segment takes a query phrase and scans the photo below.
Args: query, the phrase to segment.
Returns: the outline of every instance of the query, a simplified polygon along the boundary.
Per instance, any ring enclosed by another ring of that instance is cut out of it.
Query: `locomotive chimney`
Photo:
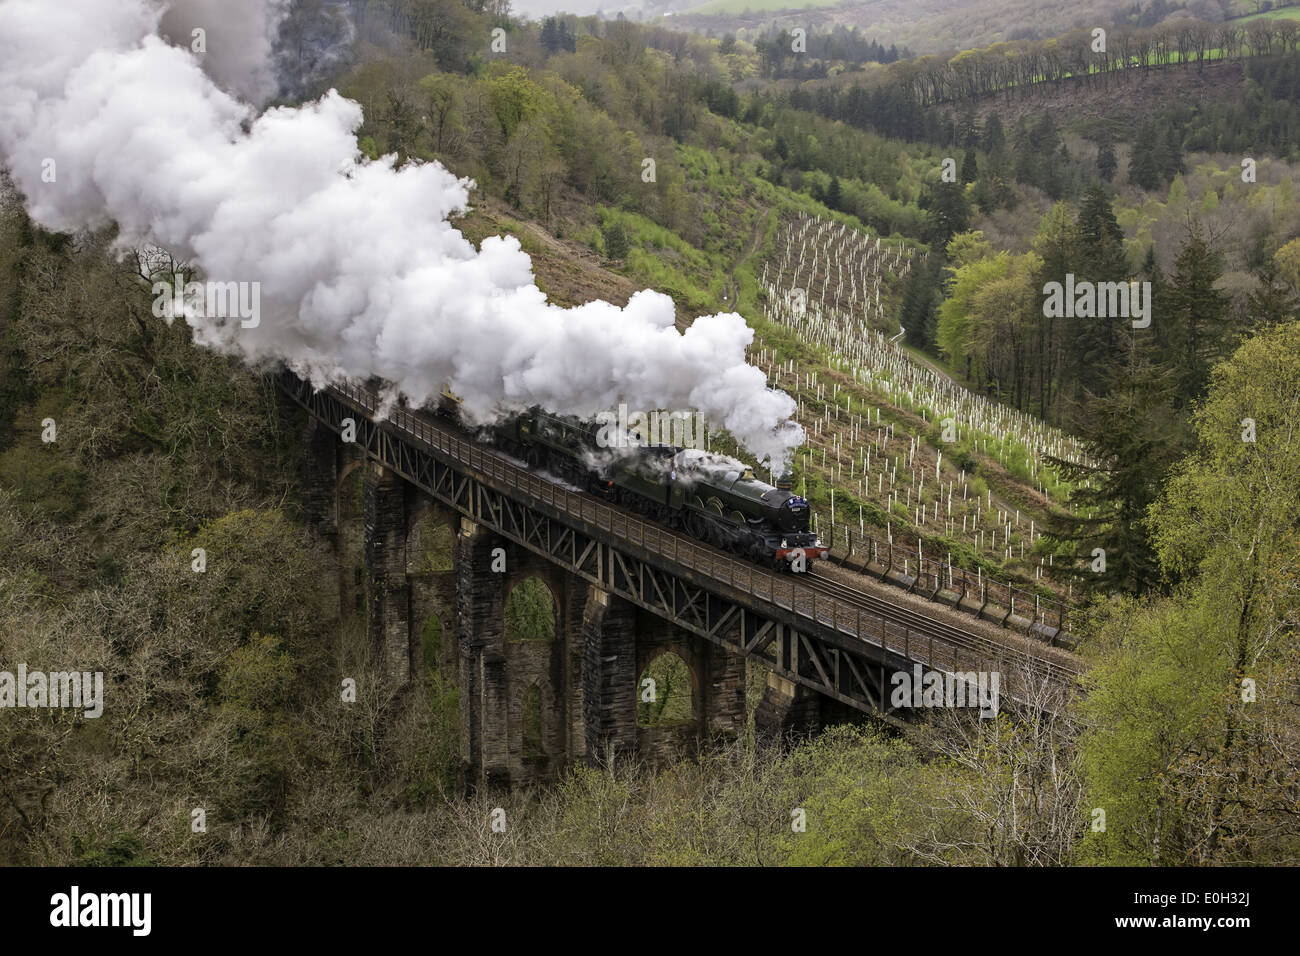
[[[776,480],[776,488],[788,491],[792,489],[793,483],[793,475],[789,472],[783,472]]]

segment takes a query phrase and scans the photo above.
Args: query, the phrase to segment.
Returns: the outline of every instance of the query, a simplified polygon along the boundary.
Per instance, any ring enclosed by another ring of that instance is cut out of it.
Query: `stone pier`
[[[366,596],[368,629],[372,645],[382,659],[387,679],[403,686],[411,679],[412,642],[410,588],[407,576],[407,486],[399,477],[377,466],[369,466],[364,478]]]
[[[783,739],[789,736],[807,736],[821,729],[821,703],[819,695],[808,688],[793,682],[774,673],[769,673],[767,684],[760,702],[755,711],[755,727],[759,735],[772,739]]]
[[[588,588],[582,619],[583,656],[583,711],[585,727],[585,754],[589,760],[598,761],[618,752],[630,752],[636,745],[636,704],[637,698],[636,607],[597,588]]]
[[[463,784],[471,790],[516,787],[549,781],[575,761],[597,762],[612,753],[666,760],[697,753],[711,742],[744,734],[746,661],[571,574],[424,494],[395,473],[363,458],[360,450],[317,423],[308,431],[304,499],[308,526],[339,555],[339,610],[343,617],[360,613],[385,679],[397,687],[412,686],[434,669],[456,684],[460,709],[459,740]],[[690,717],[638,726],[639,685],[647,669],[668,652],[681,659],[690,675],[676,691],[690,694]]]

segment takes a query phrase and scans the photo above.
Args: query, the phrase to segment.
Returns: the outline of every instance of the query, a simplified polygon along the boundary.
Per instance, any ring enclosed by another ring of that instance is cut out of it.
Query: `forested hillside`
[[[995,42],[1052,38],[1076,27],[1098,23],[1148,27],[1180,14],[1216,18],[1232,8],[1234,0],[1152,0],[1138,4],[1129,0],[1093,0],[1067,5],[1036,0],[1016,0],[1012,3],[979,0],[867,0],[837,4],[823,0],[707,0],[674,15],[673,19],[684,28],[702,32],[711,30],[720,35],[731,32],[748,39],[774,23],[785,28],[801,27],[818,32],[836,28],[853,29],[877,38],[886,45],[907,46],[923,54],[963,50]]]
[[[35,226],[10,178],[0,179],[0,647],[5,661],[73,661],[110,675],[116,706],[92,722],[60,711],[11,710],[0,724],[0,862],[8,864],[811,864],[1138,865],[1294,864],[1300,857],[1300,735],[1293,712],[1300,686],[1300,207],[1295,203],[1300,52],[1292,19],[1150,22],[1123,3],[1085,11],[1118,18],[1106,58],[1090,56],[1088,30],[1046,18],[1035,36],[1011,37],[1015,15],[971,3],[970,50],[940,58],[906,29],[873,40],[822,31],[798,54],[779,30],[711,36],[588,16],[514,19],[505,5],[462,0],[299,0],[275,42],[279,105],[296,106],[335,88],[365,109],[358,149],[398,165],[437,162],[475,183],[470,211],[453,222],[475,246],[502,232],[517,237],[550,301],[568,306],[652,287],[673,297],[679,326],[716,311],[739,311],[755,333],[747,358],[795,400],[807,438],[792,464],[823,537],[876,536],[1065,605],[1087,669],[1075,707],[978,720],[947,714],[903,728],[864,721],[775,748],[746,734],[694,760],[571,767],[553,786],[510,794],[467,794],[461,785],[457,688],[441,633],[427,632],[426,672],[406,691],[387,686],[366,635],[365,607],[348,605],[353,572],[306,528],[302,469],[305,417],[256,369],[197,345],[189,324],[155,317],[151,283],[180,265],[158,248],[121,248],[116,227],[59,234]],[[1068,280],[1148,289],[1149,324],[1047,314],[1044,289]],[[1162,82],[1214,95],[1192,106],[1173,97],[1136,127],[1125,120],[1134,92]],[[360,705],[337,708],[339,674],[357,679]],[[1064,113],[1053,105],[1073,95],[1110,107]],[[189,824],[202,800],[211,832],[200,839]],[[813,826],[791,833],[790,807],[804,808]],[[719,428],[713,448],[750,455]],[[490,828],[495,807],[512,821],[505,835]],[[423,542],[412,563],[446,560]]]

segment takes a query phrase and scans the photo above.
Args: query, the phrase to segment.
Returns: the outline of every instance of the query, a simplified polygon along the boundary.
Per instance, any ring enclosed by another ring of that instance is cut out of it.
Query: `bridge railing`
[[[801,586],[793,576],[780,575],[698,544],[662,526],[625,513],[585,493],[576,492],[521,468],[476,442],[462,438],[401,407],[387,409],[382,419],[391,427],[530,498],[670,560],[757,599],[811,620],[847,637],[868,641],[910,660],[923,647],[931,666],[954,669],[1008,656],[1010,649],[1004,644],[942,624],[921,632],[858,606]],[[378,421],[381,405],[373,392],[348,383],[329,387]],[[1041,668],[1052,678],[1065,681],[1078,672],[1073,668],[1040,659]]]
[[[932,595],[944,590],[957,595],[961,604],[974,603],[984,607],[991,605],[1006,608],[1008,613],[1042,626],[1064,629],[1074,609],[1069,603],[1046,597],[1035,591],[985,575],[980,570],[973,574],[961,567],[953,565],[950,556],[946,562],[914,547],[849,529],[842,536],[841,563],[853,562],[855,555],[878,576],[893,571],[916,578],[915,590]],[[836,539],[833,525],[828,547],[835,550]]]

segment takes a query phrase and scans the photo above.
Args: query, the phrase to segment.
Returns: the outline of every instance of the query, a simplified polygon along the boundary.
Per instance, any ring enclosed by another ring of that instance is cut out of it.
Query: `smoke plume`
[[[159,26],[161,34],[186,50],[194,47],[194,30],[202,30],[204,52],[196,54],[205,72],[223,89],[254,104],[261,104],[274,97],[278,90],[271,54],[278,26],[288,12],[289,0],[171,0],[162,14]]]
[[[791,397],[766,387],[765,375],[743,360],[752,333],[737,313],[700,317],[684,334],[675,330],[673,301],[654,291],[639,291],[623,309],[600,300],[567,310],[550,304],[534,282],[529,258],[513,237],[488,237],[477,251],[447,220],[466,209],[470,184],[433,162],[396,169],[391,158],[371,162],[360,155],[354,133],[362,121],[361,107],[333,92],[300,108],[273,108],[262,114],[227,90],[255,99],[266,92],[269,74],[255,68],[241,77],[251,50],[264,57],[283,4],[261,0],[247,25],[222,30],[231,5],[197,0],[164,6],[153,0],[0,0],[0,155],[26,197],[31,218],[49,230],[74,231],[117,223],[123,248],[155,243],[199,266],[209,280],[260,284],[261,324],[187,314],[196,341],[259,364],[280,360],[315,383],[380,376],[418,405],[428,401],[447,383],[481,421],[531,403],[585,417],[623,402],[636,409],[692,407],[731,432],[760,459],[784,463],[802,438]],[[165,23],[182,34],[197,15],[211,20],[202,64],[182,38],[161,39]],[[225,43],[252,44],[226,51]]]

